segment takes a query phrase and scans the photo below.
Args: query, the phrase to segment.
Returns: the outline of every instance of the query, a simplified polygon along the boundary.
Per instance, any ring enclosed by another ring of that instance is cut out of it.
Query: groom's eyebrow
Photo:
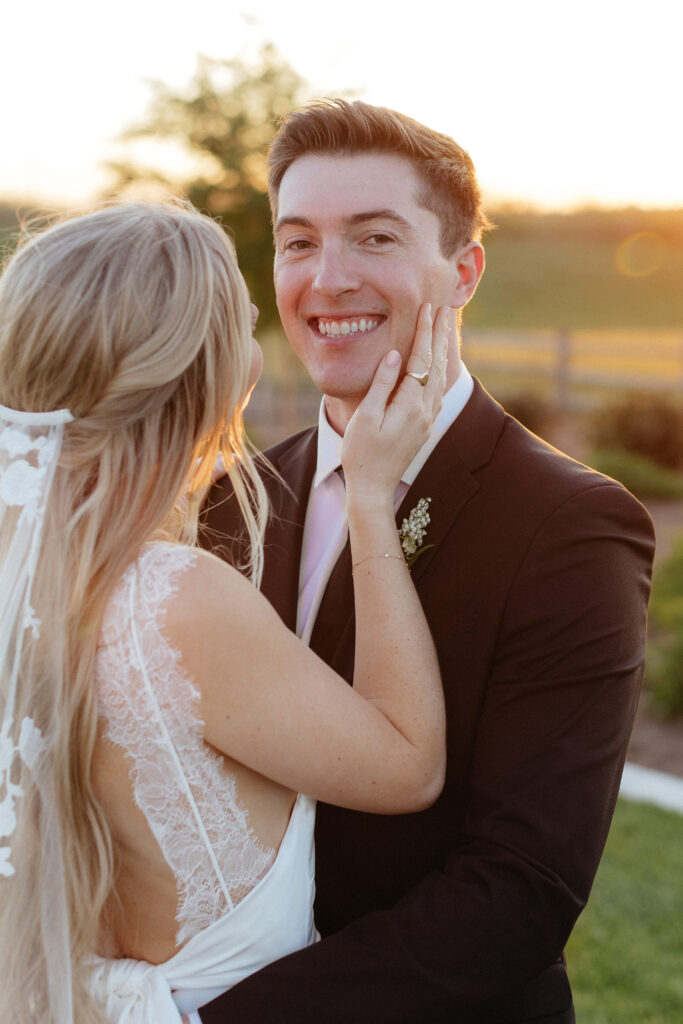
[[[363,223],[378,219],[389,220],[401,227],[408,230],[412,230],[412,225],[403,217],[389,208],[382,208],[376,210],[362,211],[342,219],[342,223],[346,226],[353,227]],[[310,228],[315,228],[314,223],[307,217],[295,215],[285,215],[276,221],[275,230],[276,234],[284,226],[296,226]]]
[[[378,219],[389,220],[404,228],[408,229],[412,227],[407,220],[394,211],[388,208],[360,212],[344,219],[351,226],[356,226],[365,222]]]
[[[279,231],[281,227],[286,225],[306,227],[310,228],[314,227],[313,222],[308,218],[302,216],[288,215],[278,219],[275,225],[275,232]]]

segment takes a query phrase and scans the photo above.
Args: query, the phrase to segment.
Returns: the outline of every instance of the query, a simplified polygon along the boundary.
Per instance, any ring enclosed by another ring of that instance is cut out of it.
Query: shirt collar
[[[472,394],[473,380],[465,365],[461,364],[460,372],[457,379],[443,397],[441,409],[432,427],[428,437],[402,475],[401,479],[404,483],[411,485],[438,443],[463,409]],[[318,486],[327,476],[341,466],[341,452],[343,439],[330,425],[326,415],[324,396],[320,406],[318,428],[317,466],[314,481],[314,487]]]

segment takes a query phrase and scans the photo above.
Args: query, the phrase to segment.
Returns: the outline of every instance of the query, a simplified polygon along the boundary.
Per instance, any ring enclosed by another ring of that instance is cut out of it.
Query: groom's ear
[[[468,302],[474,293],[484,270],[485,263],[484,250],[479,242],[472,241],[460,249],[453,255],[454,269],[457,274],[454,281],[450,305],[456,308],[461,308]]]

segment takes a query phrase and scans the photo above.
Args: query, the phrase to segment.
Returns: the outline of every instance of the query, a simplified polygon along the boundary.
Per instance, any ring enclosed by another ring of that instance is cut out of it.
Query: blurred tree
[[[194,77],[183,92],[176,92],[158,80],[150,83],[153,95],[145,121],[124,133],[123,140],[162,140],[175,143],[188,158],[191,169],[179,182],[155,168],[144,167],[135,160],[108,164],[116,178],[114,192],[134,191],[146,183],[185,195],[195,206],[219,220],[234,238],[241,269],[260,314],[260,327],[267,328],[278,321],[272,284],[272,238],[267,190],[266,154],[278,120],[305,99],[305,82],[271,44],[263,44],[253,64],[239,59],[219,60],[199,56]]]

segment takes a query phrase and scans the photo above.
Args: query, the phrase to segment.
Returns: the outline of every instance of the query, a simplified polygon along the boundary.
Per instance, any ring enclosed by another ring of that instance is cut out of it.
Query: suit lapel
[[[480,490],[475,471],[490,461],[502,429],[505,415],[501,406],[493,400],[475,378],[473,393],[465,408],[438,444],[407,493],[397,513],[397,529],[422,497],[431,497],[430,521],[424,543],[431,546],[419,556],[411,571],[414,583],[418,590],[420,580],[426,570],[439,556],[439,548],[467,503]],[[355,624],[350,546],[348,542],[330,576],[314,628],[311,646],[322,658],[350,681],[352,680],[355,640]]]
[[[426,570],[438,557],[439,549],[466,504],[479,489],[475,471],[490,460],[503,427],[504,412],[475,379],[473,393],[464,409],[436,447],[406,495],[397,513],[397,529],[421,497],[431,497],[430,521],[424,545],[433,545],[419,556],[411,572],[416,587]],[[273,504],[273,518],[266,537],[266,565],[262,589],[290,629],[296,629],[299,571],[306,509],[316,463],[317,449],[317,430],[310,430],[273,462],[291,490],[271,479],[269,487]],[[355,631],[350,547],[348,541],[333,570],[322,600],[310,645],[320,656],[348,679],[352,679]]]
[[[397,529],[421,497],[431,497],[429,524],[424,544],[432,546],[420,555],[411,571],[415,586],[425,569],[438,554],[439,547],[466,502],[479,487],[465,463],[457,458],[457,448],[450,437],[452,427],[437,446],[406,495],[397,513]],[[317,614],[311,639],[311,648],[338,672],[352,682],[355,642],[355,616],[350,544],[348,540],[332,571]]]
[[[261,591],[268,598],[290,630],[295,631],[296,625],[300,566],[303,536],[308,500],[315,470],[317,453],[317,428],[303,434],[297,441],[281,453],[268,453],[274,467],[283,478],[284,483],[267,471],[263,474],[271,503],[271,517],[267,528],[265,542],[265,563]]]
[[[466,406],[441,440],[425,464],[404,498],[397,515],[397,523],[399,527],[421,498],[431,497],[430,520],[424,542],[426,549],[416,560],[412,569],[413,580],[416,586],[427,568],[438,556],[440,545],[453,526],[464,506],[480,488],[475,471],[490,460],[503,425],[505,411],[485,391],[475,378],[473,393]]]
[[[354,653],[354,601],[350,544],[348,539],[333,568],[316,615],[310,642],[311,649],[331,665],[350,682],[352,681]],[[337,662],[336,653],[341,646],[352,654],[343,665]],[[347,635],[350,629],[353,637],[349,645]]]
[[[398,529],[421,498],[431,498],[429,509],[430,520],[423,543],[425,549],[417,558],[411,570],[413,580],[416,585],[429,564],[438,556],[439,548],[466,503],[478,489],[479,485],[469,469],[458,457],[457,448],[449,430],[432,454],[405,496],[397,514]]]

